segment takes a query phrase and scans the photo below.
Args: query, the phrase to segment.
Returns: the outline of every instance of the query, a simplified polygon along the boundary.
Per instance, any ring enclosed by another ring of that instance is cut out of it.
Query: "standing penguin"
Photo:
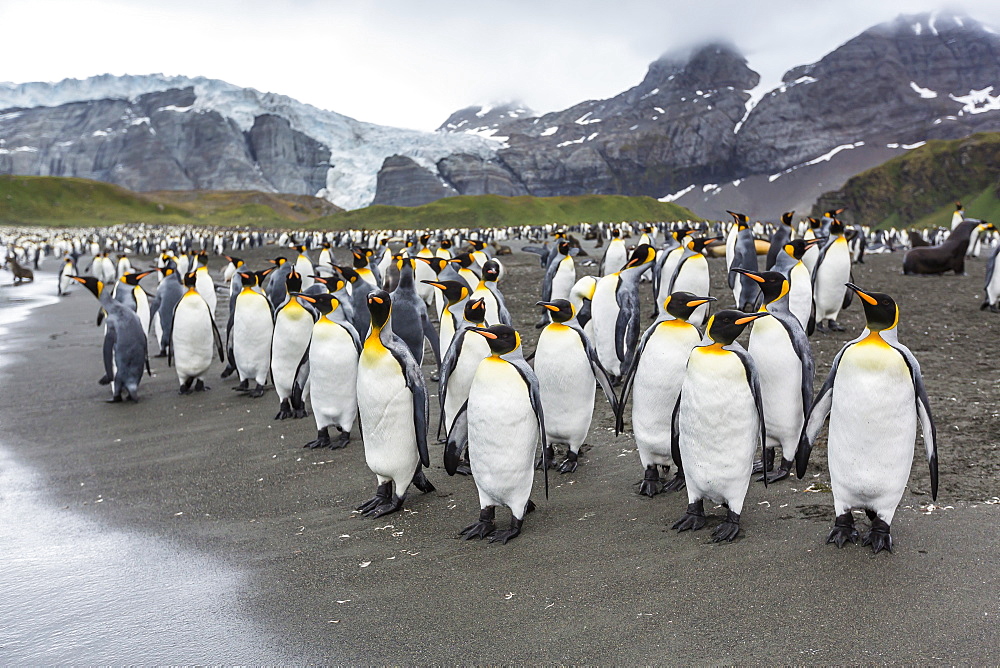
[[[248,392],[250,397],[257,398],[263,396],[271,362],[271,345],[274,326],[273,307],[261,289],[260,284],[264,277],[264,272],[241,272],[242,289],[236,299],[232,333],[234,362],[241,381],[235,390]],[[257,386],[251,390],[248,385],[251,379],[255,380]]]
[[[710,277],[707,259],[702,252],[707,244],[716,238],[695,238],[688,241],[668,283],[668,294],[680,291],[687,292],[698,295],[710,295]],[[704,324],[708,309],[707,305],[703,305],[689,318],[690,322],[696,326],[700,327]]]
[[[777,272],[752,272],[736,269],[757,283],[763,296],[762,310],[773,316],[755,324],[750,334],[748,350],[757,367],[762,395],[763,416],[766,428],[767,439],[764,444],[763,460],[755,464],[754,471],[763,473],[769,483],[786,478],[792,470],[813,396],[814,364],[807,336],[801,324],[789,309],[789,280]],[[778,470],[772,474],[776,446],[781,446],[782,458]]]
[[[271,343],[270,363],[271,375],[279,401],[279,410],[274,419],[301,418],[307,416],[303,397],[304,388],[303,367],[308,360],[307,353],[314,322],[314,310],[303,305],[307,298],[301,296],[301,277],[294,268],[286,280],[287,299],[275,310],[273,335]]]
[[[813,296],[813,287],[811,274],[802,259],[806,251],[823,240],[814,238],[810,240],[796,239],[786,243],[777,258],[774,266],[771,270],[782,274],[789,282],[788,308],[800,323],[808,336],[812,335],[815,329],[815,308]]]
[[[377,517],[402,509],[408,486],[411,482],[424,493],[435,490],[420,468],[429,465],[427,442],[428,399],[422,373],[406,345],[393,332],[391,296],[384,291],[375,289],[368,297],[371,327],[360,356],[357,378],[357,397],[367,466],[377,476],[378,486],[375,496],[356,508],[368,516]]]
[[[576,271],[574,258],[569,243],[565,241],[560,241],[557,248],[560,258],[554,265],[555,269],[551,277],[546,272],[546,280],[550,281],[549,297],[543,297],[543,301],[553,301],[559,299],[568,299],[572,287],[576,281]]]
[[[874,553],[884,550],[892,551],[891,522],[908,480],[912,463],[916,428],[919,420],[929,466],[932,499],[936,500],[938,484],[938,464],[936,432],[918,361],[906,346],[898,342],[899,308],[891,297],[883,293],[869,293],[852,284],[847,284],[862,300],[868,327],[859,337],[846,344],[834,359],[830,373],[816,398],[805,429],[805,440],[797,458],[797,477],[802,478],[805,473],[812,444],[828,416],[830,420],[827,450],[836,519],[827,541],[841,547],[848,541],[856,542],[859,537],[851,510],[864,509],[871,523],[871,529],[863,538],[863,545],[871,545]]]
[[[766,259],[766,271],[776,270],[775,266],[785,245],[791,241],[792,231],[791,227],[794,211],[782,213],[780,222],[776,226],[771,238]]]
[[[137,313],[144,332],[148,332],[151,318],[151,309],[149,297],[139,284],[141,279],[155,271],[153,270],[143,272],[126,274],[120,277],[115,292],[115,299],[124,304]]]
[[[179,394],[188,394],[194,391],[203,391],[211,389],[204,384],[204,376],[211,364],[213,356],[213,344],[218,350],[220,361],[224,361],[224,347],[217,327],[208,305],[196,287],[197,279],[196,272],[189,272],[185,277],[184,284],[187,289],[174,310],[168,361],[174,364],[180,385]]]
[[[473,475],[479,494],[481,511],[478,521],[464,528],[460,533],[467,539],[488,537],[490,541],[504,544],[519,535],[525,515],[535,509],[530,499],[537,443],[541,440],[548,496],[545,424],[537,377],[522,356],[519,334],[512,328],[503,324],[469,330],[487,338],[491,354],[480,362],[472,382],[468,401],[449,431],[444,460],[446,471],[453,475],[460,461],[460,454],[467,445]],[[496,505],[508,506],[512,515],[509,529],[501,532],[494,524]]]
[[[316,272],[316,268],[307,254],[307,247],[304,245],[296,245],[291,247],[298,252],[294,266],[294,269],[300,276],[302,291],[308,290],[313,284],[315,280],[313,277]]]
[[[329,447],[333,450],[347,446],[357,414],[357,370],[361,346],[359,337],[346,317],[336,296],[330,293],[312,295],[309,299],[320,314],[313,327],[308,353],[309,369],[308,385],[310,401],[317,427],[317,438],[303,446],[311,448]],[[330,426],[337,428],[339,435],[336,444],[331,441],[329,431]]]
[[[984,310],[988,307],[993,313],[1000,312],[1000,271],[997,271],[997,259],[1000,252],[1000,244],[993,251],[987,261],[985,278],[984,293],[984,300],[980,306],[980,310]]]
[[[500,266],[498,261],[491,259],[484,262],[481,280],[471,296],[472,299],[484,298],[487,315],[487,323],[492,324],[504,324],[512,326],[511,316],[506,306],[504,298],[497,285],[500,274]]]
[[[850,293],[845,291],[844,285],[848,282],[851,276],[851,256],[849,247],[844,234],[844,225],[838,220],[834,218],[830,226],[830,236],[820,253],[812,272],[816,316],[816,329],[820,331],[845,331],[836,319],[840,311],[848,305]]]
[[[209,307],[211,313],[214,319],[217,303],[217,294],[215,288],[214,282],[209,272],[208,263],[208,256],[207,252],[203,250],[196,257],[196,269],[192,270],[196,272],[197,289]]]
[[[605,276],[618,272],[623,268],[629,257],[627,248],[622,238],[620,229],[616,228],[611,231],[611,239],[600,262],[598,272],[601,277]]]
[[[438,290],[445,298],[445,304],[439,314],[439,350],[446,353],[458,328],[467,301],[470,297],[470,290],[464,283],[457,281],[424,281],[428,285]]]
[[[60,296],[67,294],[69,286],[73,284],[74,281],[72,277],[77,273],[74,261],[72,257],[66,257],[63,265],[60,271],[57,286],[57,294]]]
[[[655,251],[650,245],[642,245],[637,247],[621,271],[602,277],[597,284],[591,306],[593,332],[594,336],[593,342],[602,365],[608,373],[613,382],[617,382],[628,370],[639,338],[639,320],[640,310],[638,292],[638,280],[640,275],[648,269],[655,256]]]
[[[713,541],[733,541],[739,533],[742,508],[750,480],[757,444],[766,442],[761,393],[757,370],[751,357],[736,340],[748,324],[761,317],[768,316],[767,312],[752,314],[724,309],[712,316],[706,329],[709,341],[695,347],[690,354],[680,395],[674,411],[673,422],[676,463],[683,466],[689,503],[686,512],[672,527],[680,531],[701,529],[705,524],[704,500],[728,505],[727,518],[713,531]]]
[[[729,274],[728,281],[734,295],[737,310],[748,311],[753,311],[758,293],[752,280],[740,272],[733,272],[737,269],[757,272],[758,264],[753,233],[749,225],[747,215],[730,212],[736,219],[737,233],[734,240],[731,260],[728,265]],[[687,289],[683,285],[673,289]]]
[[[481,299],[469,300],[465,304],[463,321],[458,327],[446,352],[441,367],[439,386],[440,416],[438,434],[439,439],[443,430],[445,434],[449,431],[455,418],[467,400],[473,378],[480,362],[491,353],[485,338],[472,332],[472,328],[482,327],[486,316],[485,304]]]
[[[670,408],[675,405],[683,383],[685,370],[690,352],[701,341],[701,332],[687,321],[697,308],[716,299],[712,297],[701,297],[685,292],[677,292],[667,297],[663,313],[644,334],[637,350],[635,361],[625,377],[616,415],[616,436],[624,430],[624,410],[628,397],[636,387],[632,403],[632,428],[641,462],[646,472],[638,493],[652,497],[664,489],[671,492],[684,487],[684,474],[679,466],[673,480],[661,489],[662,480],[659,468],[663,468],[664,475],[668,471],[673,451],[672,412]]]
[[[150,305],[150,311],[153,322],[154,335],[159,345],[159,351],[156,357],[167,357],[171,333],[174,310],[183,295],[185,290],[175,264],[173,260],[167,260],[165,266],[160,271],[162,278],[157,288],[156,294]]]
[[[559,299],[551,302],[538,302],[537,305],[549,310],[552,321],[540,333],[534,357],[534,369],[538,380],[542,405],[548,417],[545,426],[549,462],[554,458],[553,445],[558,444],[567,446],[566,458],[556,467],[562,474],[576,471],[579,451],[589,431],[593,415],[595,391],[594,379],[600,385],[614,413],[618,411],[618,401],[606,372],[597,359],[597,354],[583,330],[576,321],[574,309],[568,300]]]
[[[112,387],[112,399],[108,402],[115,403],[123,401],[126,394],[129,400],[138,402],[138,387],[144,369],[149,370],[146,334],[142,329],[138,316],[135,312],[112,298],[111,291],[103,282],[92,276],[84,277],[75,276],[72,278],[85,286],[99,300],[106,315],[103,348],[105,375]]]
[[[401,256],[397,264],[399,271],[399,281],[391,294],[395,316],[394,334],[401,339],[409,349],[418,366],[422,365],[424,357],[424,339],[430,344],[436,365],[440,366],[440,351],[438,335],[430,320],[425,303],[416,290],[415,275],[415,260],[408,256]]]
[[[370,316],[367,297],[375,288],[361,278],[360,274],[351,267],[343,266],[335,266],[336,270],[344,277],[350,287],[350,297],[353,315],[351,321],[360,338],[366,337],[370,328]]]

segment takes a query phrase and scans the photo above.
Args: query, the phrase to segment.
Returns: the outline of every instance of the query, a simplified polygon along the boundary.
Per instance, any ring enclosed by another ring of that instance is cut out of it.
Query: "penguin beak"
[[[732,268],[731,271],[737,273],[744,275],[759,283],[767,282],[760,275],[754,272],[740,268]]]
[[[135,280],[138,281],[147,276],[150,274],[154,273],[155,270],[152,270],[143,272],[137,274]]]
[[[540,302],[536,302],[536,306],[541,306],[553,312],[557,312],[560,310],[558,306],[550,302],[538,301]]]
[[[318,282],[323,283],[324,285],[328,284],[328,280],[324,277],[315,275],[308,276]]]
[[[499,338],[496,335],[484,328],[469,328],[470,331],[473,331],[481,335],[485,338],[490,339],[495,339]]]
[[[316,301],[313,297],[300,293],[296,293],[294,296],[297,298],[301,299],[310,303],[316,303]]]
[[[433,281],[427,280],[422,280],[421,282],[439,289],[443,291],[448,287],[441,283]]]
[[[751,314],[739,319],[735,320],[735,324],[740,325],[744,325],[754,321],[755,320],[762,317],[770,316],[772,314],[765,312],[757,313]]]
[[[687,302],[686,307],[693,308],[699,306],[706,303],[717,301],[717,299],[713,297],[703,298],[694,300]]]
[[[863,300],[867,303],[874,306],[878,304],[878,301],[867,293],[857,286],[851,283],[845,283],[845,286],[852,290]]]

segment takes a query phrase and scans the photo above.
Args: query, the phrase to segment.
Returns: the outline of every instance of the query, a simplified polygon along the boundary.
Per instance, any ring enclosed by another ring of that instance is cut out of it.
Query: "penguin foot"
[[[194,391],[197,392],[209,391],[211,388],[204,383],[204,381],[199,379],[195,382]]]
[[[98,384],[101,385],[107,385],[111,383],[111,379],[109,376],[105,375],[98,380]]]
[[[331,446],[331,441],[329,435],[328,428],[325,428],[318,430],[316,439],[307,443],[302,447],[313,449],[327,447]]]
[[[512,517],[510,527],[507,531],[494,531],[489,537],[489,543],[497,542],[504,544],[516,537],[520,534],[520,530],[523,523],[523,519],[519,519]]]
[[[663,488],[659,474],[657,465],[653,464],[646,467],[645,471],[644,478],[640,484],[639,495],[645,495],[651,498],[661,492]]]
[[[478,521],[462,529],[459,534],[466,540],[470,540],[474,538],[482,539],[494,533],[496,529],[494,522],[495,514],[495,506],[490,506],[482,509]]]
[[[392,495],[391,499],[378,505],[372,509],[364,513],[367,517],[376,518],[399,511],[403,506],[404,497],[396,495]]]
[[[386,481],[378,486],[374,497],[358,506],[356,510],[366,514],[370,511],[389,500],[391,493],[391,481]]]
[[[551,445],[547,445],[543,454],[536,462],[535,467],[536,470],[542,470],[544,462],[548,462],[548,468],[554,468],[555,464],[553,463],[554,455],[554,450]]]
[[[166,351],[162,350],[159,353],[154,356],[154,358],[163,358],[167,357],[167,355]]]
[[[423,471],[422,466],[418,465],[417,469],[412,480],[412,483],[417,489],[423,493],[428,493],[434,491],[436,489],[433,485],[427,478]]]
[[[279,411],[275,416],[274,420],[282,420],[293,417],[293,412],[289,401],[290,400],[286,399],[281,401]]]
[[[566,457],[558,466],[558,471],[561,473],[572,473],[577,469],[578,461],[578,455],[570,450],[566,452]]]
[[[303,407],[295,407],[292,412],[292,418],[297,419],[301,419],[307,417],[307,410]]]
[[[766,479],[768,484],[782,480],[788,477],[794,465],[794,462],[785,460],[783,457],[781,463],[776,471],[766,474]],[[757,480],[759,482],[764,481],[765,475],[761,475]]]
[[[856,545],[859,535],[854,525],[854,518],[849,510],[841,515],[837,516],[834,527],[829,534],[825,543],[834,543],[838,548],[842,548],[848,541]]]
[[[703,501],[701,500],[688,504],[686,512],[678,521],[673,524],[671,528],[682,532],[688,530],[698,530],[704,527],[706,523],[705,515],[703,505]]]
[[[832,320],[828,320],[828,326],[829,330],[835,332],[841,332],[846,331],[846,328],[841,325],[836,321]]]
[[[224,379],[227,378],[234,373],[236,369],[232,365],[228,365],[221,373],[219,377]]]
[[[342,431],[335,442],[330,442],[329,445],[330,449],[340,449],[346,447],[350,442],[350,433]]]
[[[740,530],[740,515],[729,510],[726,519],[713,531],[712,538],[713,542],[720,542],[724,541],[731,542],[736,538]]]
[[[472,476],[471,464],[467,461],[463,461],[459,463],[456,469],[456,474],[468,476]]]
[[[866,511],[869,515],[871,522],[871,530],[864,535],[862,539],[862,545],[871,545],[874,554],[878,554],[882,549],[892,554],[892,538],[890,534],[890,526],[885,522],[876,516],[870,511]]]
[[[764,455],[762,460],[756,460],[753,465],[752,473],[758,474],[764,472],[766,467],[766,471],[771,472],[773,468],[775,457],[775,452],[773,448],[765,448]]]
[[[684,474],[682,470],[678,470],[673,478],[663,487],[663,491],[668,492],[678,491],[685,488],[686,482]]]
[[[824,326],[822,321],[817,321],[815,325],[814,331],[821,333],[828,333],[828,329]]]
[[[248,396],[252,398],[259,398],[263,396],[265,392],[264,385],[259,384],[253,389],[248,392]]]
[[[235,391],[246,392],[250,390],[249,385],[249,379],[241,381],[239,385],[231,389]]]
[[[111,399],[107,400],[106,403],[121,403],[123,400],[121,396],[120,395],[116,395]]]
[[[193,391],[191,388],[193,379],[189,378],[189,379],[180,385],[178,392],[182,395],[190,395]]]

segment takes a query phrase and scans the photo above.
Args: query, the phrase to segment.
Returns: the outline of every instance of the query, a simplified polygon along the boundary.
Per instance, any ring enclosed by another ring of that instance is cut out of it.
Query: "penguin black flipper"
[[[809,346],[808,339],[803,330],[792,326],[785,319],[777,318],[786,330],[794,352],[798,358],[802,367],[801,388],[804,417],[807,421],[812,404],[813,394],[813,385],[815,374],[814,362]]]
[[[637,295],[629,290],[621,290],[621,282],[616,293],[616,299],[619,306],[619,310],[616,322],[615,341],[616,355],[622,365],[623,369],[628,370],[626,355],[628,351],[634,351],[638,337],[638,332],[636,324],[639,314],[639,305]]]
[[[932,500],[936,500],[938,485],[938,454],[936,428],[931,413],[929,399],[923,382],[919,364],[908,348],[897,342],[888,342],[895,350],[901,354],[909,369],[914,388],[918,418],[920,422],[928,462],[931,481]]]
[[[105,334],[103,346],[103,358],[105,370],[105,377],[110,381],[114,381],[114,363],[113,359],[114,353],[114,349],[117,336],[116,330],[113,321],[109,320]]]
[[[405,373],[406,385],[412,394],[415,435],[420,460],[424,467],[430,466],[427,438],[427,425],[429,410],[429,401],[422,375],[411,356],[407,365],[407,358],[403,358],[395,348],[389,348]],[[401,347],[405,350],[405,344]]]
[[[679,443],[680,433],[678,417],[679,415],[679,409],[681,402],[681,394],[679,391],[677,400],[672,410],[671,427],[671,458],[678,471],[683,471],[682,461]]]
[[[847,309],[853,301],[854,291],[852,290],[845,290],[845,293],[841,308],[843,310]],[[853,267],[850,272],[849,282],[854,283]]]
[[[633,362],[626,371],[623,377],[621,395],[618,400],[618,409],[616,412],[616,437],[624,430],[624,409],[628,396],[631,392],[638,363],[649,340],[662,320],[656,320],[644,333],[640,341],[636,347],[636,351],[633,357]]]
[[[540,390],[537,378],[531,368],[523,358],[520,354],[515,358],[500,357],[512,365],[521,376],[528,390],[531,407],[534,411],[536,416],[542,448],[542,467],[544,475],[545,495],[547,500],[549,495],[549,488],[548,471],[550,464],[548,460],[548,453],[549,449],[547,441],[544,420],[544,416],[540,394]]]
[[[442,362],[438,335],[428,315],[425,310],[420,316],[423,335],[431,345],[435,360],[435,363],[439,368]]]
[[[589,359],[593,373],[605,396],[608,401],[613,413],[617,416],[619,412],[618,405],[618,399],[612,387],[610,378],[603,366],[599,361],[597,351],[592,345],[586,334],[578,324],[574,323],[569,325],[578,335]]]
[[[833,393],[833,387],[841,359],[845,351],[852,345],[862,340],[863,336],[859,337],[845,345],[834,358],[829,375],[812,403],[811,409],[804,425],[799,447],[796,453],[796,475],[799,480],[804,477],[813,443],[832,409]]]
[[[96,326],[100,326],[104,321],[106,316],[106,312],[103,308],[99,308],[99,311],[96,320]]]
[[[811,336],[815,333],[816,323],[816,314],[815,301],[813,298],[811,301],[811,308],[809,317],[806,328],[806,332],[807,336]]]
[[[213,334],[219,355],[220,362],[225,362],[226,358],[225,353],[226,353],[226,349],[222,339],[221,334],[215,321],[214,317],[210,317],[210,321],[212,326]]]
[[[454,370],[461,353],[464,342],[463,330],[458,330],[452,338],[452,341],[440,365],[439,380],[439,402],[440,406],[437,436],[439,439],[443,429],[447,428],[450,432],[451,425],[444,425],[445,417],[445,413],[444,409],[449,378]]]
[[[462,454],[468,448],[468,400],[462,406],[450,427],[444,452],[444,467],[449,476],[454,476],[461,462]]]
[[[504,324],[513,327],[512,319],[502,294],[499,290],[495,290],[491,289],[491,292],[494,296],[497,303],[498,311],[498,316],[502,324]]]
[[[728,346],[723,346],[724,350],[734,353],[742,363],[746,372],[747,380],[753,396],[758,418],[760,445],[762,452],[762,460],[766,455],[766,428],[764,417],[762,394],[760,386],[759,375],[748,352],[737,343],[733,343]],[[767,475],[763,475],[763,480],[766,488],[768,484]]]

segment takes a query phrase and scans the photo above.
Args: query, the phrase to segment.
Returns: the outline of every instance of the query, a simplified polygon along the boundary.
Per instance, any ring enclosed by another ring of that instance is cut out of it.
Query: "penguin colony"
[[[300,236],[249,231],[205,232],[135,228],[102,238],[96,233],[7,243],[10,256],[28,264],[46,255],[64,258],[56,290],[63,295],[74,281],[85,286],[100,302],[98,322],[104,329],[102,383],[112,386],[112,401],[137,400],[141,376],[149,371],[149,346],[176,369],[180,393],[203,392],[215,354],[226,364],[222,378],[238,373],[237,390],[258,399],[272,386],[279,404],[275,419],[314,417],[317,436],[304,447],[346,447],[357,424],[376,492],[356,510],[374,518],[402,509],[410,486],[432,492],[430,440],[436,432],[448,474],[470,474],[481,498],[479,519],[459,532],[464,538],[504,543],[518,536],[535,504],[530,497],[536,470],[542,469],[548,496],[548,471],[575,472],[597,401],[608,401],[619,435],[630,417],[643,475],[638,491],[647,497],[686,489],[689,504],[673,526],[679,533],[706,526],[705,501],[724,506],[726,518],[713,529],[713,541],[733,541],[740,533],[744,501],[754,475],[765,485],[805,474],[813,444],[827,421],[829,469],[837,519],[826,541],[839,546],[861,540],[876,552],[892,550],[891,523],[909,475],[919,423],[937,499],[937,436],[918,361],[896,336],[900,313],[892,297],[852,284],[851,268],[869,253],[923,245],[898,233],[847,228],[833,211],[795,226],[791,211],[767,226],[733,211],[733,224],[583,225],[571,230],[605,247],[596,276],[579,276],[580,245],[567,228],[550,227],[403,235],[350,231]],[[536,351],[527,356],[500,289],[505,270],[492,251],[504,239],[528,239],[542,266]],[[921,237],[925,247],[989,255],[983,309],[1000,310],[1000,272],[995,272],[997,230],[990,224],[961,217],[950,231]],[[842,348],[818,394],[809,337],[818,332],[843,330],[836,318],[857,298],[865,312],[867,328]],[[291,250],[253,271],[235,253],[267,244]],[[729,285],[711,286],[706,257],[725,253]],[[657,307],[647,327],[638,296],[648,281]],[[208,249],[228,260],[217,285],[209,272]],[[154,269],[137,272],[127,253],[156,257]],[[218,295],[228,296],[228,320],[220,329],[215,314]],[[871,525],[863,537],[855,527],[853,510],[865,511]],[[429,400],[434,393],[440,402],[440,420],[431,430]],[[154,272],[160,282],[151,296],[138,283]],[[511,511],[507,529],[496,527],[497,505]],[[421,369],[429,346],[436,371],[426,379]],[[334,248],[350,251],[350,260],[337,265]],[[747,349],[736,340],[750,327]],[[81,271],[77,261],[87,254],[93,258]],[[713,302],[734,307],[709,312]]]

